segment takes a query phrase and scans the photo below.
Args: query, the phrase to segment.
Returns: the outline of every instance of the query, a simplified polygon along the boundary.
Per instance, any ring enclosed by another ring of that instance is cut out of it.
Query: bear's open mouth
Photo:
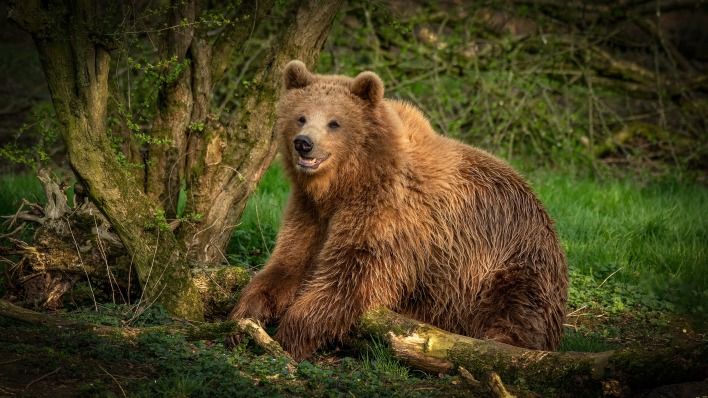
[[[324,162],[330,156],[327,156],[323,158],[309,158],[301,156],[300,155],[298,161],[297,165],[301,167],[307,169],[314,170],[318,168],[320,164]]]

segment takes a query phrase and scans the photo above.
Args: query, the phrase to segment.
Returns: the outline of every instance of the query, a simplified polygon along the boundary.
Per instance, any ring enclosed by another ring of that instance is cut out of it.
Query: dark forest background
[[[571,287],[563,351],[597,352],[628,347],[662,348],[691,343],[706,349],[708,278],[708,5],[705,1],[556,1],[388,1],[344,2],[319,55],[310,59],[316,72],[355,75],[364,70],[374,70],[386,83],[386,97],[406,99],[421,108],[438,132],[488,150],[513,164],[530,182],[554,218],[569,260]],[[381,341],[360,341],[356,348],[332,349],[292,370],[285,362],[243,342],[232,352],[217,339],[195,341],[164,331],[179,323],[162,303],[145,303],[124,238],[102,208],[88,216],[77,210],[93,188],[75,174],[33,36],[9,20],[0,25],[0,215],[6,216],[0,229],[0,297],[33,310],[62,314],[69,319],[121,328],[166,327],[134,338],[109,339],[86,332],[59,332],[0,316],[0,396],[124,396],[271,396],[275,395],[318,396],[466,396],[470,391],[463,377],[424,373],[396,360]],[[187,236],[201,225],[204,215],[195,199],[199,183],[186,172],[167,184],[170,195],[150,190],[148,174],[159,167],[149,155],[172,145],[154,133],[165,94],[195,62],[161,52],[162,34],[189,24],[161,25],[167,2],[143,2],[149,5],[120,23],[111,52],[106,136],[110,145],[105,155],[138,180],[161,210],[141,228],[173,234],[178,244],[190,246]],[[220,250],[202,258],[187,257],[206,306],[206,320],[222,321],[248,276],[262,267],[271,252],[289,189],[278,157],[264,151],[262,170],[246,175],[253,185],[245,188]],[[268,87],[262,71],[280,42],[293,4],[277,0],[258,23],[238,19],[239,1],[195,19],[207,39],[235,24],[247,32],[240,48],[230,54],[202,118],[191,119],[184,128],[188,137],[247,124],[233,117],[250,108],[253,92]],[[651,396],[696,396],[707,393],[705,362],[671,388],[650,386],[642,390],[609,389],[605,394],[687,394]],[[89,226],[62,236],[47,227],[51,192],[66,195],[64,219]],[[505,380],[519,396],[560,395],[561,389],[538,389],[532,380]],[[228,141],[249,148],[256,135]],[[0,0],[0,15],[9,15],[10,3]]]

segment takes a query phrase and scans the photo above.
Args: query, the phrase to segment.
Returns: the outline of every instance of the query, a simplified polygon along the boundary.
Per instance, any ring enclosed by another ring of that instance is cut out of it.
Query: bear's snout
[[[293,142],[295,150],[302,156],[309,154],[312,150],[314,145],[312,141],[308,136],[304,135],[299,135],[294,138]]]

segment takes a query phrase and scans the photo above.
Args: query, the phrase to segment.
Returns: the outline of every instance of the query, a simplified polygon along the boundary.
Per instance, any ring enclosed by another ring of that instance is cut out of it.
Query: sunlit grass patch
[[[558,351],[591,352],[600,352],[610,350],[616,347],[609,343],[601,337],[595,334],[584,334],[574,331],[565,330],[562,341]]]
[[[683,310],[696,314],[705,314],[705,304],[708,300],[708,244],[708,188],[699,185],[674,182],[650,183],[646,185],[626,180],[599,181],[591,178],[572,176],[559,172],[540,170],[530,174],[530,180],[555,221],[568,257],[571,276],[570,304],[574,306],[599,305],[611,310],[622,310],[629,306],[639,305],[660,310],[673,310],[676,304]]]
[[[386,376],[393,379],[405,379],[409,377],[409,368],[404,365],[398,360],[394,358],[387,344],[377,340],[373,340],[368,345],[363,358],[363,370],[370,372],[375,372]]]

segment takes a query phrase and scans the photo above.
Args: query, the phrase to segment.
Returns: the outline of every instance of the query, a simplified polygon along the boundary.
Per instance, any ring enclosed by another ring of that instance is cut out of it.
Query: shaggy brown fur
[[[292,183],[292,192],[273,254],[265,267],[247,287],[230,318],[252,317],[262,322],[281,320],[276,338],[297,359],[307,358],[321,345],[342,339],[365,310],[381,305],[455,333],[481,338],[489,338],[523,347],[551,350],[559,345],[567,293],[567,266],[551,220],[529,187],[511,167],[488,153],[436,134],[420,111],[408,103],[383,99],[384,85],[375,73],[365,72],[354,78],[311,74],[300,61],[294,61],[286,66],[284,92],[278,108],[277,132],[284,163]],[[302,159],[293,146],[293,138],[302,133],[313,139],[312,160]],[[302,162],[321,162],[314,171]]]

